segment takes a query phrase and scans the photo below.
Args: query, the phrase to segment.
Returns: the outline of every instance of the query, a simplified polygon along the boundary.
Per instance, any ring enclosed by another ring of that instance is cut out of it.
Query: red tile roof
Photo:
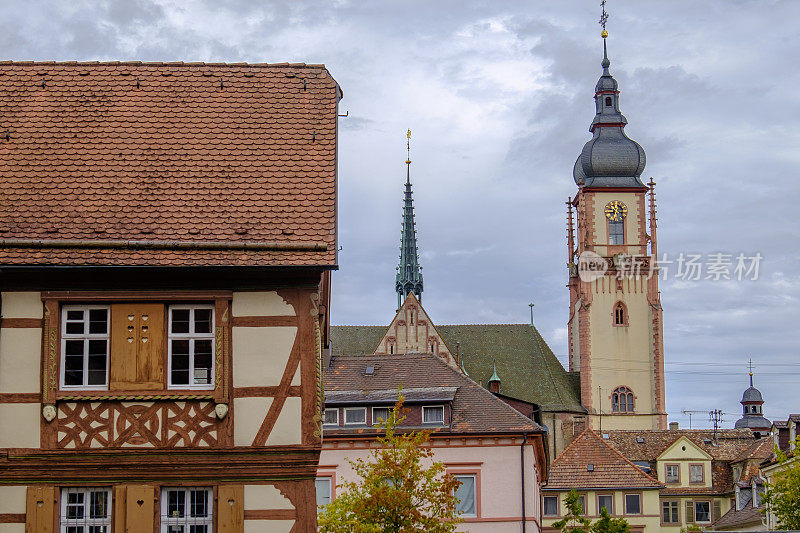
[[[452,426],[435,432],[440,433],[450,432],[462,434],[513,433],[519,434],[544,432],[542,428],[460,372],[454,369],[439,357],[432,354],[394,354],[396,355],[335,356],[324,372],[325,392],[349,392],[348,397],[362,394],[364,405],[371,405],[371,393],[383,393],[390,390],[396,391],[401,386],[405,389],[440,387],[455,387],[456,391],[452,401]],[[348,429],[324,429],[325,436],[378,433],[374,428]],[[373,366],[373,373],[369,375],[364,373],[367,366]]]
[[[653,477],[647,474],[627,459],[591,429],[587,429],[580,435],[552,462],[545,490],[592,489],[613,489],[617,488],[644,489],[660,489],[664,485]]]
[[[0,62],[0,265],[309,265],[330,266],[335,264],[336,148],[337,104],[342,92],[323,65],[283,64],[123,63],[64,63]],[[196,243],[188,246],[173,241]]]

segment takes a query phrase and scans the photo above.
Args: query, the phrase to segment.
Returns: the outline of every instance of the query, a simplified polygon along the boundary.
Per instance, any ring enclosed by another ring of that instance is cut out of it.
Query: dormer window
[[[439,406],[423,406],[422,411],[424,424],[444,424],[444,406]]]

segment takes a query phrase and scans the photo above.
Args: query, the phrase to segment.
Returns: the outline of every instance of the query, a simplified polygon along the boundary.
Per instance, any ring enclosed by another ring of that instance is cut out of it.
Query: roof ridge
[[[252,67],[267,68],[280,67],[303,68],[326,68],[324,64],[304,63],[291,63],[287,62],[275,63],[260,63],[238,62],[234,63],[220,62],[191,62],[177,61],[173,62],[155,61],[26,61],[0,60],[0,66],[29,66],[33,67],[44,66],[155,66],[178,67],[186,66],[191,67],[203,66],[212,67]]]

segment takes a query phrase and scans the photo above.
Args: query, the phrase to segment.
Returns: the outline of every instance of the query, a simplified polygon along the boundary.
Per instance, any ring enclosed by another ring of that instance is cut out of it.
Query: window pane
[[[194,327],[195,325],[194,333],[210,333],[212,330],[211,320],[212,312],[210,309],[194,309]]]
[[[346,409],[345,412],[345,423],[355,424],[358,423],[365,423],[365,419],[366,409]]]
[[[189,385],[189,339],[173,339],[171,342],[172,355],[171,356],[171,384]]]
[[[610,514],[614,514],[613,503],[613,497],[609,495],[602,495],[598,497],[598,505],[600,509],[605,508]]]
[[[206,525],[191,525],[189,529],[189,533],[207,533],[208,531],[208,526]]]
[[[190,309],[172,309],[171,333],[190,333]]]
[[[558,498],[553,496],[545,496],[544,499],[544,507],[543,512],[545,516],[558,516]]]
[[[703,469],[702,465],[690,465],[690,482],[703,482]]]
[[[107,333],[107,309],[93,309],[89,311],[89,334],[103,334]]]
[[[710,502],[695,502],[695,522],[710,522]]]
[[[331,477],[323,477],[315,479],[316,497],[316,503],[318,507],[327,505],[331,500]]]
[[[191,500],[191,517],[204,517],[208,516],[208,510],[207,506],[208,494],[207,490],[203,489],[199,490],[193,490],[190,492]]]
[[[327,408],[324,413],[325,415],[324,424],[338,425],[338,409],[332,408]]]
[[[167,513],[169,517],[183,517],[185,514],[185,490],[169,490],[168,495],[168,504]]]
[[[424,413],[423,420],[424,423],[439,423],[443,422],[443,407],[432,407],[428,408],[423,408]]]
[[[84,340],[65,340],[65,364],[64,381],[65,385],[83,385],[83,360]]]
[[[178,526],[172,525],[167,528],[167,532],[170,533],[184,533],[184,529],[183,526]]]
[[[194,340],[194,384],[211,384],[212,355],[212,341],[209,339],[205,340],[204,339]]]
[[[107,514],[107,493],[104,491],[94,491],[90,493],[90,497],[89,518],[106,518]]]
[[[378,424],[380,419],[384,420],[384,421],[388,419],[389,415],[389,408],[373,408],[372,410],[373,424]]]
[[[460,482],[460,486],[455,490],[455,495],[458,501],[457,510],[460,514],[471,515],[475,515],[475,476],[454,476],[456,480]]]
[[[640,499],[639,495],[625,495],[626,509],[626,514],[640,514],[641,512]]]
[[[84,333],[84,322],[66,322],[66,334],[77,334],[79,335]]]

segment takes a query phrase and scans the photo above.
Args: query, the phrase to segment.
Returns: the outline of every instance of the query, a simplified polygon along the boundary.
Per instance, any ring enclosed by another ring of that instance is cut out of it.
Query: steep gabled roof
[[[660,455],[680,437],[686,437],[715,460],[722,461],[732,461],[757,440],[749,429],[726,429],[717,431],[717,438],[714,442],[714,430],[650,430],[646,431],[628,430],[617,430],[603,431],[609,435],[607,442],[629,459],[633,461],[644,461],[655,462]]]
[[[665,486],[655,478],[647,474],[622,455],[591,429],[587,429],[574,440],[552,463],[547,483],[543,490],[596,489],[614,489],[618,488],[643,489],[659,489]]]
[[[398,387],[410,389],[438,387],[447,389],[456,388],[452,403],[452,427],[440,430],[444,432],[473,433],[534,433],[544,431],[540,426],[511,407],[433,354],[403,354],[399,355],[334,356],[324,373],[326,395],[333,391],[339,396],[345,393],[351,405],[355,394],[361,394],[365,405],[369,405],[374,392],[397,391]],[[373,433],[372,429],[351,430],[347,429],[333,430],[325,429],[325,435],[349,434],[356,430],[360,433]],[[374,369],[371,374],[364,373],[368,365]]]
[[[492,373],[494,361],[498,372],[502,377],[501,393],[505,396],[540,405],[544,411],[569,411],[582,413],[586,410],[580,405],[579,382],[576,374],[567,372],[537,330],[529,324],[477,324],[473,325],[437,325],[436,329],[452,354],[456,354],[457,346],[469,377],[476,381],[486,384]],[[334,355],[351,355],[372,354],[386,331],[386,326],[332,326],[331,333]]]
[[[122,63],[0,62],[0,265],[107,265],[194,266],[200,265],[333,266],[336,262],[336,119],[340,89],[323,65],[284,64]]]

